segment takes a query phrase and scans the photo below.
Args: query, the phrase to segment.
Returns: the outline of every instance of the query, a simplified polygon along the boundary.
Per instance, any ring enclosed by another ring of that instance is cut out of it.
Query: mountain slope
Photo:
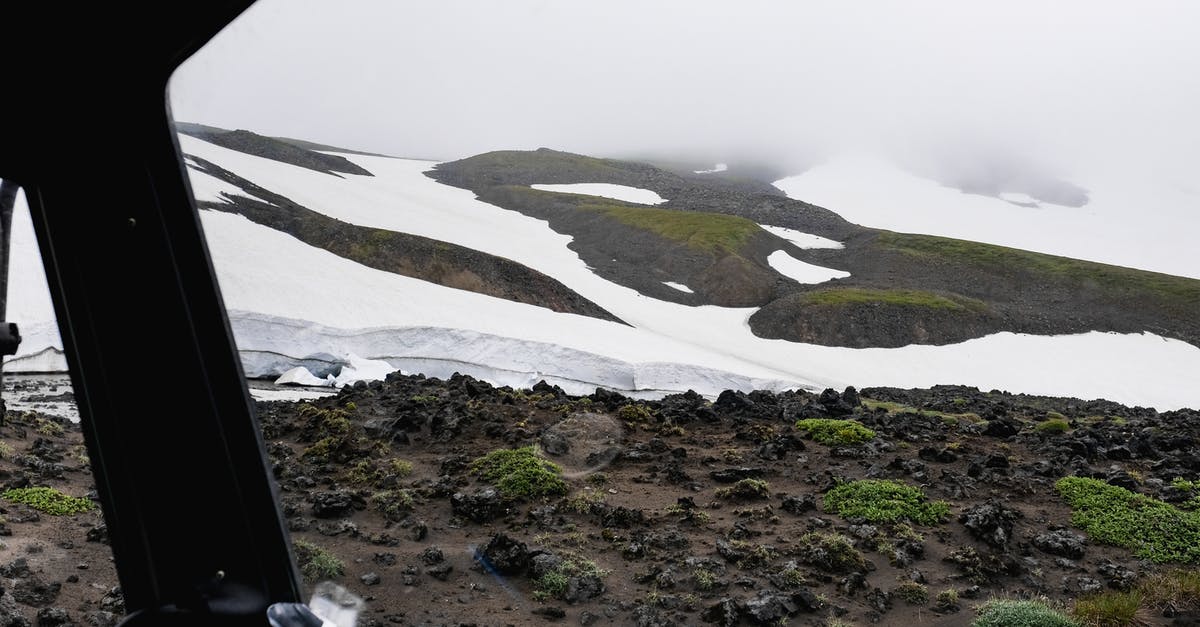
[[[744,266],[717,259],[715,273],[742,290],[737,304],[764,307],[748,319],[753,331],[761,337],[845,347],[897,347],[912,344],[948,344],[1003,331],[1049,335],[1090,331],[1155,332],[1200,346],[1200,280],[1184,278],[960,240],[883,231],[850,224],[829,210],[774,195],[710,184],[700,177],[687,178],[647,165],[604,160],[541,149],[537,151],[490,153],[440,165],[429,175],[440,181],[473,190],[482,200],[550,221],[553,228],[577,237],[572,246],[604,275],[653,297],[664,297],[662,287],[640,279],[648,269],[663,275],[679,273],[677,260],[659,251],[671,251],[670,238],[637,237],[575,217],[594,202],[531,190],[528,186],[540,183],[614,183],[652,190],[669,200],[654,209],[625,204],[620,210],[650,222],[654,213],[666,210],[712,216],[735,216],[842,241],[842,249],[798,249],[775,239],[759,238],[743,257],[757,263],[775,247],[802,261],[848,272],[850,276],[828,284],[806,285],[786,280],[770,282],[770,275],[742,271]],[[592,242],[618,239],[624,244],[599,248]],[[726,305],[732,302],[710,299],[704,302]],[[697,303],[676,296],[673,301]]]

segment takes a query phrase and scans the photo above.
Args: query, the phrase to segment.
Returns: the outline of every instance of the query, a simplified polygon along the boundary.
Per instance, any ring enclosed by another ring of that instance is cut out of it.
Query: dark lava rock
[[[797,592],[788,594],[782,593],[760,592],[759,596],[746,601],[743,606],[743,614],[754,623],[766,625],[778,625],[788,618],[802,611],[809,612],[815,611],[820,608],[820,603],[812,593],[806,590],[802,590]]]
[[[1014,521],[1022,517],[1021,512],[1007,507],[990,498],[987,502],[965,509],[957,520],[966,527],[973,536],[991,546],[1002,549],[1006,548],[1012,537]]]
[[[501,532],[492,537],[486,545],[476,551],[475,558],[484,565],[485,569],[502,574],[518,574],[524,572],[530,565],[531,556],[526,545],[509,537]]]
[[[444,556],[442,550],[436,546],[430,546],[423,550],[420,556],[423,562],[427,565],[432,565],[440,563],[444,561]]]
[[[1060,529],[1036,536],[1031,543],[1036,547],[1047,553],[1075,559],[1082,557],[1085,551],[1086,538]]]
[[[371,586],[378,585],[381,581],[381,576],[374,572],[368,572],[360,577],[360,581],[367,586]]]
[[[701,619],[706,622],[718,624],[721,627],[733,627],[739,624],[740,616],[740,611],[737,603],[730,598],[726,597],[721,599],[715,604],[706,609],[701,615]]]
[[[530,570],[529,574],[531,579],[539,579],[545,575],[558,569],[562,565],[563,559],[552,553],[541,552],[532,556],[530,563]]]
[[[815,498],[810,494],[798,496],[788,496],[783,499],[781,507],[786,512],[796,515],[801,515],[811,510],[815,509]]]
[[[34,576],[19,580],[13,587],[11,593],[13,599],[22,604],[39,608],[48,606],[56,600],[61,589],[61,584],[57,582],[45,583]]]
[[[835,417],[848,415],[853,413],[855,406],[860,403],[851,404],[840,394],[832,389],[826,389],[818,396],[818,401],[828,414]],[[858,396],[857,391],[852,388],[848,388],[847,391],[853,391],[853,399],[857,400]]]
[[[565,617],[566,613],[562,608],[553,606],[543,606],[531,611],[535,615],[541,616],[549,620],[558,620]]]
[[[567,585],[562,598],[567,602],[572,603],[593,598],[599,596],[604,593],[606,589],[602,581],[597,575],[591,574],[568,577]]]
[[[734,483],[740,480],[750,478],[761,478],[765,473],[765,468],[759,467],[742,467],[740,468],[730,468],[711,471],[709,474],[712,479],[721,483]]]
[[[339,518],[349,513],[353,506],[353,495],[348,491],[335,491],[331,492],[319,492],[313,495],[312,508],[313,515],[319,518]]]
[[[564,434],[554,431],[547,431],[542,434],[540,440],[542,449],[549,455],[559,456],[567,454],[570,450],[570,443],[568,439]]]
[[[443,563],[427,568],[425,572],[431,576],[442,581],[446,581],[453,569],[451,564],[444,562]]]
[[[1020,423],[1010,419],[999,419],[989,421],[983,431],[984,435],[1003,438],[1016,435],[1020,429]]]
[[[118,617],[114,613],[106,611],[97,611],[87,614],[87,624],[93,627],[115,627],[118,623]],[[0,624],[6,624],[1,622]]]
[[[485,488],[468,495],[460,492],[453,494],[451,498],[451,505],[454,513],[465,517],[475,522],[480,523],[491,521],[504,513],[505,509],[498,491],[493,488]]]
[[[396,554],[388,552],[383,552],[379,553],[375,553],[372,559],[373,563],[383,566],[390,566],[395,565],[397,558]]]
[[[38,611],[36,615],[36,627],[59,627],[65,625],[73,624],[67,611],[62,608],[54,607],[52,608],[43,608]]]
[[[93,542],[101,543],[106,545],[110,543],[107,527],[103,522],[88,529],[86,533],[86,541]]]
[[[1098,569],[1099,574],[1104,577],[1109,587],[1119,590],[1128,590],[1132,588],[1137,579],[1137,573],[1134,571],[1122,565],[1106,561]]]
[[[960,455],[945,447],[940,448],[932,447],[924,447],[919,450],[918,455],[920,459],[942,463],[950,463],[958,460]]]

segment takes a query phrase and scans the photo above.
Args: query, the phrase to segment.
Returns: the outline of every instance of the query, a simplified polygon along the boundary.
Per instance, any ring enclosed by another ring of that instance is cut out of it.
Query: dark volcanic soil
[[[499,389],[465,376],[442,380],[393,375],[389,380],[347,388],[338,395],[305,403],[258,403],[261,422],[292,536],[328,551],[345,564],[337,581],[368,600],[361,625],[532,624],[795,624],[968,625],[974,606],[992,596],[1040,596],[1067,602],[1087,592],[1121,587],[1160,569],[1122,549],[1090,543],[1070,523],[1070,510],[1053,490],[1055,479],[1072,474],[1100,478],[1169,501],[1174,478],[1195,480],[1200,472],[1200,411],[1163,413],[1104,402],[1022,396],[957,387],[910,391],[880,388],[840,393],[724,393],[715,403],[690,393],[642,403],[604,392],[574,398],[543,384],[531,390]],[[30,618],[60,607],[78,624],[104,624],[120,608],[110,590],[116,583],[96,512],[66,517],[37,516],[25,507],[2,502],[6,533],[0,557],[0,624],[15,612]],[[46,484],[76,495],[88,494],[92,481],[78,455],[79,429],[35,413],[9,413],[1,427],[3,488]],[[840,480],[887,478],[922,487],[929,498],[948,501],[950,515],[935,525],[866,524],[823,511],[822,495]],[[562,467],[569,492],[564,496],[506,501],[469,470],[471,461],[493,450],[531,445]],[[852,417],[878,434],[866,444],[830,447],[802,437],[794,422],[809,417]],[[562,561],[575,563],[556,594],[540,595],[533,578]],[[767,481],[766,494],[721,499],[716,492],[746,477]],[[1053,412],[1063,415],[1071,429],[1054,435],[1033,428]],[[854,546],[862,561],[821,541],[838,535]],[[957,603],[937,603],[938,593],[954,589]],[[1150,624],[1193,624],[1150,616]],[[927,603],[911,597],[914,590],[927,592]],[[396,497],[381,511],[381,495]]]

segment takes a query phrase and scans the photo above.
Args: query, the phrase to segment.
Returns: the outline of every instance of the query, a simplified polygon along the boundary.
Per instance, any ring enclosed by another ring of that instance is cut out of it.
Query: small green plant
[[[860,444],[871,440],[876,436],[875,432],[859,423],[852,420],[822,419],[805,419],[797,422],[796,427],[805,432],[815,441],[829,445],[847,445]]]
[[[575,495],[564,500],[563,504],[566,509],[578,513],[585,514],[590,513],[595,505],[603,504],[605,500],[605,496],[604,492],[597,490],[583,490]]]
[[[1111,591],[1078,599],[1075,604],[1071,614],[1078,620],[1089,627],[1125,627],[1136,624],[1135,620],[1143,602],[1144,596],[1141,590],[1122,591]]]
[[[369,504],[383,515],[386,520],[399,521],[403,519],[405,515],[412,511],[414,500],[412,494],[407,490],[395,490],[381,491],[372,495],[369,500]]]
[[[851,539],[841,534],[831,533],[811,532],[800,537],[796,553],[802,562],[836,573],[846,573],[867,570],[868,562],[863,554],[855,548]]]
[[[506,498],[538,497],[565,494],[568,488],[561,477],[562,471],[558,465],[539,456],[533,446],[514,449],[501,449],[493,451],[473,461],[470,467],[471,472],[494,484]]]
[[[929,600],[929,595],[927,587],[917,582],[910,581],[899,584],[890,593],[895,597],[911,605],[926,605]]]
[[[1040,601],[1003,599],[992,599],[977,608],[978,618],[972,623],[972,627],[1080,627],[1080,623]]]
[[[64,427],[60,424],[52,420],[45,418],[37,418],[35,422],[35,430],[41,435],[49,437],[58,437],[63,435],[65,431]]]
[[[1036,425],[1035,430],[1040,433],[1049,434],[1059,434],[1064,433],[1069,430],[1069,424],[1067,420],[1060,418],[1052,418]]]
[[[697,568],[692,572],[695,582],[696,588],[702,591],[708,591],[713,589],[717,584],[717,579],[715,574],[709,570],[701,568]]]
[[[549,598],[562,598],[569,586],[571,578],[586,578],[593,577],[600,580],[610,573],[601,569],[593,561],[569,555],[561,561],[559,565],[533,581],[535,593],[542,600]]]
[[[940,607],[949,607],[957,605],[959,600],[959,595],[957,590],[953,588],[948,588],[938,593],[936,597],[936,604]]]
[[[1093,541],[1131,549],[1139,556],[1158,563],[1171,562],[1200,563],[1200,512],[1179,509],[1168,503],[1132,492],[1124,488],[1095,479],[1071,476],[1060,479],[1055,485],[1057,491],[1072,508],[1072,523],[1085,530]]]
[[[824,498],[824,507],[827,512],[839,514],[846,518],[858,518],[877,523],[910,521],[914,523],[930,525],[938,523],[949,514],[949,505],[942,501],[927,502],[926,497],[920,489],[896,481],[867,479],[840,484],[827,492]]]
[[[31,488],[16,488],[7,490],[0,495],[4,499],[11,502],[25,504],[40,512],[55,516],[70,515],[93,510],[96,506],[91,500],[86,498],[69,496],[56,489],[49,487],[33,487]]]
[[[748,478],[739,480],[732,486],[715,490],[715,497],[723,499],[753,500],[758,499],[768,499],[770,494],[769,485],[766,481]]]
[[[626,422],[637,423],[652,422],[653,420],[651,413],[647,408],[641,405],[629,404],[624,404],[617,411],[618,418]]]
[[[785,585],[792,588],[808,585],[810,583],[799,568],[789,568],[784,570],[781,574],[782,579]]]
[[[347,481],[353,484],[379,488],[394,487],[399,480],[411,475],[413,468],[411,463],[401,459],[395,458],[390,460],[364,459],[354,464],[346,476]]]
[[[14,458],[15,452],[11,445],[6,442],[0,441],[0,459],[10,459],[10,460]]]
[[[1200,609],[1200,571],[1175,570],[1170,572],[1157,574],[1144,579],[1139,586],[1139,590],[1143,593],[1145,604],[1150,607],[1160,610],[1169,608],[1177,611],[1189,609]]]
[[[335,578],[344,574],[345,566],[343,562],[325,549],[304,540],[295,540],[293,544],[298,565],[306,581],[311,583]]]

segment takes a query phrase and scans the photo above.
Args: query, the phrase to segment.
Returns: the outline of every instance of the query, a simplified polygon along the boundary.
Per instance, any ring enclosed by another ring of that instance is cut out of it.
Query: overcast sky
[[[1195,172],[1200,154],[1200,2],[1026,1],[807,1],[497,0],[406,2],[391,0],[262,0],[181,68],[172,83],[171,102],[177,119],[301,138],[396,155],[449,159],[501,148],[552,147],[604,155],[647,153],[693,155],[698,159],[760,156],[797,169],[813,156],[850,147],[882,147],[912,159],[1008,152],[1065,173],[1084,162],[1133,163]]]

